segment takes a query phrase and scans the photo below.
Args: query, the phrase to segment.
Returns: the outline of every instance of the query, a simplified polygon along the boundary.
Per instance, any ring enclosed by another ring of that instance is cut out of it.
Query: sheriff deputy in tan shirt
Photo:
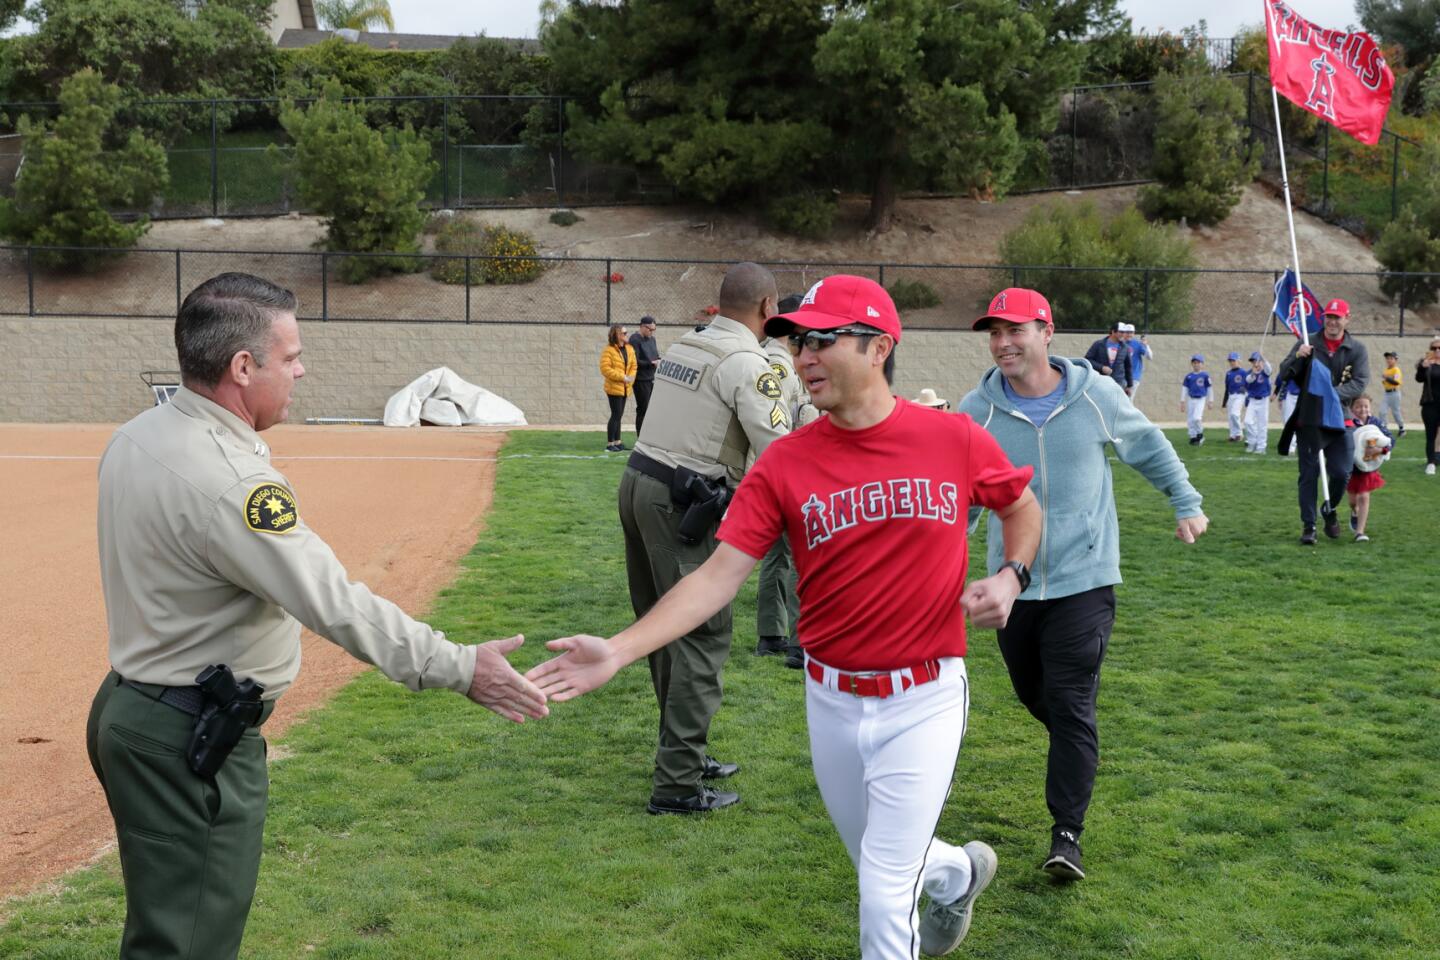
[[[459,646],[349,578],[329,546],[304,523],[303,511],[286,478],[272,466],[261,432],[286,418],[295,381],[304,375],[294,294],[256,276],[227,272],[200,285],[184,300],[174,328],[183,385],[169,404],[151,408],[118,429],[102,457],[99,478],[98,535],[112,669],[95,697],[86,734],[90,758],[115,820],[127,901],[121,958],[188,957],[221,960],[237,956],[258,873],[268,784],[260,725],[299,672],[302,623],[411,689],[453,689],[512,721],[546,715],[543,695],[504,659],[523,642],[519,636],[476,646]],[[225,664],[253,702],[235,698],[235,744],[214,773],[196,772],[196,730],[213,732],[219,703],[196,686],[202,670]]]
[[[654,394],[646,419],[620,483],[618,499],[625,544],[629,591],[636,616],[642,615],[683,576],[703,563],[716,548],[715,532],[724,507],[726,490],[736,489],[751,459],[789,430],[792,413],[783,384],[758,339],[766,319],[775,314],[778,297],[771,271],[752,262],[730,266],[720,286],[718,315],[708,325],[684,334],[664,355],[656,369]],[[731,645],[732,615],[728,606],[696,630],[650,656],[652,681],[660,711],[660,730],[648,813],[695,815],[737,802],[737,793],[713,790],[707,782],[737,773],[737,764],[719,762],[706,753],[709,725],[721,703],[721,671]],[[688,478],[691,470],[703,483]]]

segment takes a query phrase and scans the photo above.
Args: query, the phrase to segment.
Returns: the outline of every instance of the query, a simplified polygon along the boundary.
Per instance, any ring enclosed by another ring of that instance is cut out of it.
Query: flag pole
[[[1292,204],[1283,144],[1283,131],[1277,90],[1272,82],[1272,100],[1276,125],[1277,146],[1285,204],[1289,229],[1289,236],[1296,281],[1296,297],[1299,302],[1299,315],[1301,336],[1304,344],[1310,346],[1310,339],[1308,333],[1307,303],[1301,274]],[[1317,451],[1319,455],[1319,474],[1324,502],[1327,508],[1335,509],[1331,504],[1329,485],[1324,453],[1322,449]]]

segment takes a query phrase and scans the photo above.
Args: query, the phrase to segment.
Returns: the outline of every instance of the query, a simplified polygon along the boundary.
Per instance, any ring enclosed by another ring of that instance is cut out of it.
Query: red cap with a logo
[[[1333,315],[1342,318],[1348,317],[1351,308],[1346,300],[1336,298],[1328,302],[1324,309],[1324,314],[1328,316]]]
[[[797,328],[808,330],[831,330],[854,324],[862,324],[889,334],[898,343],[901,337],[901,323],[891,295],[879,284],[868,278],[851,275],[835,275],[816,282],[806,294],[797,310],[769,318],[765,325],[765,334],[774,337],[789,335]]]
[[[1037,291],[1026,288],[1012,287],[1001,291],[992,299],[986,315],[976,320],[971,329],[980,329],[988,320],[997,319],[1015,323],[1023,323],[1039,321],[1053,327],[1053,314],[1047,299]]]

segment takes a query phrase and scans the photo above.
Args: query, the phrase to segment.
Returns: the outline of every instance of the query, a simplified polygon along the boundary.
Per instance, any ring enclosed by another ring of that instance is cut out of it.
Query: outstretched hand
[[[527,717],[539,718],[549,715],[545,696],[537,686],[517,672],[505,658],[523,644],[523,634],[478,645],[474,675],[467,694],[468,698],[507,719],[520,723]]]
[[[559,651],[561,655],[532,668],[525,676],[536,685],[543,695],[554,701],[570,700],[599,687],[612,678],[622,664],[615,658],[609,642],[605,638],[589,635],[578,635],[549,641],[546,645],[551,651]]]

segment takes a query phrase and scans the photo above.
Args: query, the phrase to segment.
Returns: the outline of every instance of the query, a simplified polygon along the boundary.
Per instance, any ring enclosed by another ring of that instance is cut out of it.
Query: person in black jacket
[[[1084,357],[1096,371],[1113,379],[1128,395],[1133,385],[1131,354],[1121,329],[1121,323],[1112,323],[1108,336],[1093,343]]]
[[[656,322],[654,316],[646,315],[640,319],[637,331],[630,336],[629,342],[637,357],[637,371],[633,389],[636,405],[635,426],[637,438],[639,436],[654,385],[655,372],[659,362],[658,344],[655,338]]]
[[[1426,464],[1424,471],[1426,475],[1435,475],[1440,461],[1440,453],[1437,449],[1437,432],[1440,428],[1440,335],[1431,338],[1427,352],[1416,365],[1415,382],[1421,389],[1420,403],[1425,436],[1425,454]]]
[[[1298,489],[1302,526],[1301,545],[1315,545],[1316,498],[1320,469],[1320,453],[1324,455],[1330,498],[1323,506],[1324,531],[1328,538],[1337,539],[1340,533],[1336,507],[1346,487],[1354,456],[1353,429],[1348,428],[1342,433],[1321,432],[1316,423],[1306,423],[1303,416],[1308,407],[1304,400],[1304,388],[1311,366],[1309,358],[1313,355],[1329,372],[1348,422],[1351,402],[1365,391],[1369,381],[1368,351],[1364,345],[1347,332],[1350,308],[1345,300],[1335,299],[1326,304],[1322,335],[1311,343],[1297,342],[1278,369],[1278,380],[1294,380],[1302,385],[1302,401],[1296,409],[1299,469]]]

